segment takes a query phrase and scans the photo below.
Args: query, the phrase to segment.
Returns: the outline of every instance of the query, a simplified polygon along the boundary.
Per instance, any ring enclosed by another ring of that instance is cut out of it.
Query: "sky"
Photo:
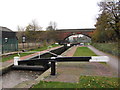
[[[96,17],[98,16],[99,12],[99,8],[97,4],[100,0],[0,0],[0,26],[6,27],[14,31],[17,31],[17,26],[24,27],[28,25],[28,24],[32,22],[32,20],[36,20],[38,22],[39,26],[43,27],[44,30],[48,25],[49,25],[50,21],[56,22],[57,24],[57,28],[60,29],[75,29],[90,28],[94,28],[94,26],[96,22]]]

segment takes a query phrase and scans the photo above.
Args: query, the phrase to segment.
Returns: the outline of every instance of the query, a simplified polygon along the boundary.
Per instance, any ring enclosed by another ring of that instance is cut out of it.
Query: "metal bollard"
[[[20,57],[16,57],[18,56],[14,57],[14,65],[18,65],[18,61],[20,60]]]
[[[53,75],[53,77],[56,73],[55,61],[51,61],[51,75]]]

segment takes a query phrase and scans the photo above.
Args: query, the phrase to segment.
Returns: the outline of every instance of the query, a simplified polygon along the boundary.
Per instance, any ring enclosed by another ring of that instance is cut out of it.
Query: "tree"
[[[39,23],[35,20],[32,20],[32,22],[26,26],[25,33],[25,34],[27,38],[27,40],[31,41],[29,42],[35,42],[39,40],[37,39],[41,36],[38,37],[37,33],[35,32],[40,31],[41,31],[42,27],[37,24]]]
[[[26,27],[26,31],[39,31],[43,28],[40,26],[39,26],[37,21],[36,20],[32,20],[32,22]]]
[[[18,28],[17,26],[18,32],[16,33],[17,39],[18,37],[18,42],[22,42],[22,37],[25,33],[24,32],[25,28],[23,27],[18,26]]]
[[[39,26],[37,21],[36,20],[32,20],[31,26],[32,24],[33,28],[33,31],[39,31],[43,28],[40,26]]]
[[[54,30],[52,26],[49,26],[45,29],[48,31]]]
[[[104,1],[99,3],[100,10],[101,10],[103,14],[104,12],[108,14],[107,20],[108,18],[109,22],[108,20],[108,25],[110,25],[115,32],[118,38],[120,39],[120,1],[116,0],[112,0],[114,1]]]
[[[53,29],[56,30],[57,24],[56,22],[53,22]]]
[[[101,14],[99,14],[99,18],[98,16],[96,24],[95,27],[96,25],[96,30],[93,34],[93,35],[92,39],[97,42],[104,42],[115,41],[119,41],[120,37],[120,12],[119,14],[120,10],[120,1],[113,1],[109,2],[105,1],[103,1],[98,4],[100,8]]]
[[[52,20],[49,24],[49,26],[45,29],[48,30],[56,30],[57,24],[56,22],[52,22]]]

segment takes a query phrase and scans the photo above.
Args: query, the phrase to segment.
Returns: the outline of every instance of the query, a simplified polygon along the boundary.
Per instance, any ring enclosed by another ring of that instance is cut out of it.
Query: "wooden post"
[[[51,75],[53,75],[53,77],[56,73],[55,61],[51,61]]]

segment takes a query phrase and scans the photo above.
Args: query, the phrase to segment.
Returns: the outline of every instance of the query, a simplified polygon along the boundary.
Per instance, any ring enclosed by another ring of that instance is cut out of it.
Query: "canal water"
[[[0,82],[2,82],[2,88],[11,88],[22,82],[30,80],[34,80],[35,79],[44,72],[42,71],[29,71],[17,70],[13,70],[11,71],[10,71],[2,76],[0,76]]]

